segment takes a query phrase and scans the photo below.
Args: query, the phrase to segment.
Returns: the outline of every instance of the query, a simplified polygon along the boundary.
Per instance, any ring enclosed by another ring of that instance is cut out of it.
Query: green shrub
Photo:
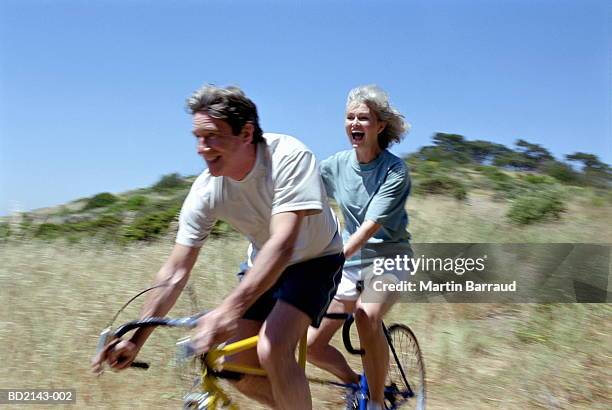
[[[459,173],[466,174],[459,171],[458,164],[453,162],[439,162],[426,160],[411,159],[407,163],[411,172],[418,175],[423,177],[430,176],[435,174],[452,175]]]
[[[608,190],[596,189],[590,189],[586,195],[588,202],[591,206],[598,207],[604,207],[608,205],[612,204],[612,191]]]
[[[411,163],[411,170],[416,173],[424,176],[440,172],[441,165],[439,162],[429,161],[416,160]]]
[[[467,197],[467,190],[463,184],[459,184],[461,185],[456,185],[452,192],[453,197],[458,200],[465,200]]]
[[[584,185],[602,189],[612,189],[612,171],[610,171],[610,167],[606,169],[585,169],[580,177],[580,183]]]
[[[511,199],[516,199],[522,196],[526,195],[535,190],[549,189],[554,187],[557,183],[555,179],[547,175],[530,173],[526,174],[519,174],[516,179],[502,171],[498,167],[492,166],[482,166],[478,167],[480,171],[493,185],[493,189],[497,192],[496,196],[499,198]]]
[[[159,181],[152,186],[153,191],[162,192],[175,189],[181,188],[185,188],[189,186],[189,183],[182,178],[179,173],[174,173],[162,176]]]
[[[234,232],[233,228],[228,224],[224,221],[218,220],[215,224],[211,233],[214,235],[220,235],[218,236],[226,235],[230,233]]]
[[[180,206],[174,206],[171,208],[163,211],[153,212],[142,216],[135,219],[134,222],[123,230],[122,236],[126,241],[139,240],[150,240],[160,236],[167,231],[172,221],[177,217],[180,210]]]
[[[123,219],[115,215],[106,214],[90,222],[93,228],[110,228],[122,225]]]
[[[149,201],[148,198],[142,195],[136,195],[129,198],[128,199],[125,204],[126,209],[132,211],[140,209],[147,205]]]
[[[43,223],[38,226],[35,231],[34,236],[38,238],[47,240],[51,239],[55,239],[61,236],[64,232],[62,225],[49,223]]]
[[[510,176],[501,170],[497,167],[493,166],[481,166],[476,168],[493,184],[493,189],[506,195],[511,192],[516,188],[514,179]]]
[[[26,213],[21,213],[20,229],[26,229],[26,230],[32,227],[33,225],[33,218],[30,214]]]
[[[507,181],[513,179],[509,175],[501,171],[498,167],[492,166],[480,166],[476,169],[489,179],[496,182],[499,181]]]
[[[111,193],[104,192],[106,193],[101,193],[96,195],[88,200],[83,209],[83,210],[87,210],[92,209],[108,206],[116,202],[119,199]]]
[[[536,174],[520,174],[518,178],[528,184],[535,185],[555,185],[555,180],[551,177],[546,175]]]
[[[0,223],[0,240],[5,240],[9,238],[11,233],[10,226],[8,223]]]
[[[467,196],[467,187],[459,180],[443,174],[433,174],[431,175],[423,176],[418,181],[415,188],[415,192],[419,194],[429,194],[450,195],[459,200],[464,200]]]
[[[555,190],[546,189],[537,191],[529,191],[518,196],[514,200],[507,214],[507,216],[512,222],[525,225],[540,221],[554,219],[558,219],[561,213],[565,211],[566,207],[564,201],[560,192]]]
[[[108,214],[92,220],[86,220],[75,222],[68,222],[60,224],[44,223],[37,226],[34,233],[35,238],[47,240],[52,240],[60,237],[64,237],[73,242],[85,236],[94,236],[102,234],[107,235],[115,233],[123,222],[121,218],[117,216]]]
[[[93,234],[92,229],[93,225],[91,220],[85,220],[87,221],[69,222],[59,225],[62,229],[62,232],[71,233],[86,233]]]
[[[568,184],[574,184],[579,183],[580,179],[580,175],[575,171],[568,165],[564,163],[555,161],[548,164],[544,167],[543,172],[548,175],[563,183]]]

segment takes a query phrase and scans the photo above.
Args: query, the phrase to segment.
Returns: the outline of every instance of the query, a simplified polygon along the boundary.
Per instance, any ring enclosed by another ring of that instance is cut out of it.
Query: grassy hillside
[[[88,362],[95,348],[97,335],[122,303],[147,284],[170,250],[171,242],[166,240],[147,245],[137,244],[122,247],[80,243],[67,248],[57,243],[44,245],[39,242],[13,243],[0,249],[1,310],[0,349],[7,353],[0,368],[0,387],[77,388],[80,407],[101,406],[113,408],[178,408],[184,383],[179,380],[173,363],[175,342],[183,333],[176,331],[157,331],[142,351],[142,358],[152,364],[149,371],[132,370],[121,373],[106,373],[99,379],[88,373]],[[610,376],[609,358],[612,353],[611,305],[590,305],[398,304],[390,314],[389,322],[398,321],[409,324],[419,337],[427,367],[430,409],[460,408],[481,409],[496,407],[512,409],[537,408],[609,408],[611,403],[609,394]],[[191,282],[195,287],[199,304],[208,308],[218,304],[235,283],[233,276],[246,248],[246,242],[241,239],[216,238],[208,244],[196,266]],[[313,386],[316,409],[339,408],[341,391]],[[184,294],[172,314],[181,315],[191,312],[191,299]],[[119,317],[120,322],[135,318],[138,313],[138,301]],[[321,376],[321,372],[311,368],[308,373]],[[247,410],[255,407],[250,403],[243,401]],[[358,367],[358,362],[353,356],[352,363]]]
[[[412,203],[429,198],[444,202],[452,201],[455,207],[467,215],[481,207],[489,208],[495,214],[494,231],[503,228],[506,234],[518,241],[539,240],[532,235],[543,228],[523,229],[528,225],[543,225],[556,223],[566,237],[557,240],[580,241],[589,230],[577,225],[577,221],[585,222],[605,215],[612,204],[612,190],[600,187],[570,184],[542,173],[510,171],[501,167],[429,161],[410,158],[408,164],[412,173]],[[161,237],[176,228],[176,218],[194,177],[180,177],[177,173],[163,176],[154,186],[119,194],[101,193],[89,198],[82,198],[61,206],[16,215],[0,219],[0,241],[35,239],[53,240],[60,238],[73,242],[94,237],[103,242],[126,244],[135,241],[150,241]],[[440,225],[447,229],[465,228],[466,218],[459,218],[454,223]],[[232,230],[227,224],[218,221],[213,234],[224,234]],[[428,232],[415,231],[417,241],[428,241]],[[482,232],[478,232],[479,241],[499,240],[496,236],[490,239]],[[450,237],[462,238],[477,227],[473,227]],[[421,209],[417,205],[410,215],[414,218]],[[485,230],[490,224],[480,224]],[[489,214],[485,213],[478,216],[482,218]],[[601,236],[597,235],[598,241],[603,241]],[[418,229],[413,223],[411,230]]]
[[[58,208],[30,213],[20,220],[4,221],[7,232],[0,244],[0,350],[6,353],[0,372],[0,387],[76,388],[79,407],[146,408],[179,407],[183,383],[178,377],[174,364],[174,343],[182,332],[156,332],[140,355],[152,364],[148,372],[133,370],[96,378],[87,372],[98,334],[122,303],[149,283],[171,249],[176,211],[187,191],[188,181],[174,179],[175,186],[153,187],[116,195],[82,199]],[[608,304],[535,305],[531,304],[398,304],[389,315],[389,322],[400,321],[411,326],[419,338],[427,365],[428,398],[429,408],[512,409],[535,408],[611,408],[612,307]],[[439,164],[424,162],[413,167],[414,195],[409,199],[410,230],[416,242],[581,242],[612,243],[610,194],[607,190],[569,185],[531,173],[510,172],[499,169],[467,167],[446,168]],[[218,233],[206,245],[191,278],[199,307],[215,307],[235,284],[234,274],[245,253],[247,241],[219,226]],[[509,216],[520,198],[536,198],[522,202],[522,211],[529,212],[531,200],[547,199],[550,190],[560,197],[562,208],[544,206],[525,221]],[[315,409],[340,408],[341,391],[313,386]],[[192,312],[192,300],[184,294],[172,314],[181,315]],[[140,304],[137,300],[118,320],[126,321],[137,317]],[[242,399],[243,408],[256,408],[253,404]],[[320,370],[309,368],[309,373],[322,376]],[[358,367],[357,358],[350,361]]]
[[[102,242],[124,244],[135,241],[150,241],[160,238],[176,226],[176,220],[183,202],[195,177],[182,177],[177,174],[170,174],[163,177],[151,187],[138,189],[118,194],[100,193],[90,198],[81,198],[61,206],[19,214],[0,220],[0,240],[16,239],[20,240],[33,239],[52,240],[61,239],[74,243],[85,239],[89,240],[93,237]],[[230,228],[220,221],[215,228],[214,234],[227,232]]]

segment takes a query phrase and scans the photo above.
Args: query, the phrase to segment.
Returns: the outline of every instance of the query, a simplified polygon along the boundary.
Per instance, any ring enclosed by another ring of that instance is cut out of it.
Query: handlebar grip
[[[197,354],[191,343],[191,338],[185,338],[176,343],[177,350],[176,351],[176,358],[179,363],[183,362],[191,358]]]
[[[130,367],[137,368],[145,370],[149,369],[149,364],[145,362],[141,362],[135,361],[130,364]]]
[[[347,319],[345,320],[342,331],[342,337],[345,348],[349,353],[356,355],[364,355],[366,350],[360,349],[356,349],[352,346],[350,338],[350,328],[354,321],[353,315],[349,315]]]

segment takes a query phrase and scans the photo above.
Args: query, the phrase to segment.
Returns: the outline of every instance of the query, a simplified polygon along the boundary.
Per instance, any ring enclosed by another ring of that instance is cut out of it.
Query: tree
[[[488,141],[482,140],[477,140],[473,141],[466,141],[466,145],[470,156],[473,161],[479,164],[486,164],[492,162],[496,156],[497,156],[512,150],[510,150],[502,144],[493,143]]]
[[[454,161],[453,155],[437,146],[423,146],[418,152],[413,155],[420,160],[425,161],[443,162],[450,161]]]
[[[515,144],[517,148],[517,152],[521,154],[525,159],[524,163],[527,168],[531,168],[530,170],[540,169],[546,162],[555,160],[549,151],[538,144],[530,143],[520,138]]]
[[[533,160],[526,157],[521,153],[508,149],[508,150],[496,156],[493,161],[493,165],[520,170],[534,170],[534,165]]]
[[[436,147],[443,152],[447,154],[446,157],[455,162],[462,163],[470,162],[469,149],[468,144],[464,137],[458,134],[436,133],[433,138]]]
[[[566,159],[569,161],[582,163],[582,172],[586,183],[594,186],[606,188],[612,184],[612,170],[609,165],[601,161],[596,155],[582,152],[575,152],[574,154],[566,155]]]
[[[575,152],[574,154],[566,155],[566,160],[574,162],[581,162],[583,167],[582,171],[598,169],[606,169],[610,167],[608,165],[600,161],[597,155],[580,152]]]

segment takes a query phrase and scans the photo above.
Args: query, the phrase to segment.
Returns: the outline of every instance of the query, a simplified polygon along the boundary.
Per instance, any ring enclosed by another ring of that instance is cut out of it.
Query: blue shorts
[[[335,294],[342,275],[342,268],[345,260],[344,255],[340,253],[316,258],[294,264],[287,267],[273,286],[261,296],[254,303],[244,314],[242,318],[262,322],[269,316],[278,298],[295,307],[310,317],[313,326],[318,327],[322,318]],[[241,280],[245,274],[245,270],[237,274]]]

